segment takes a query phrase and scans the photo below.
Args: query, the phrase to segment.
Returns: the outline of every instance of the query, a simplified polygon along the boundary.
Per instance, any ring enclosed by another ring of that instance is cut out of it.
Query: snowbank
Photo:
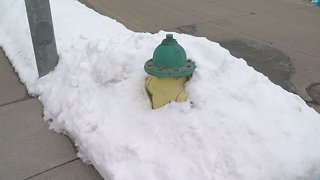
[[[315,179],[320,176],[320,115],[307,106],[302,99],[295,95],[287,92],[247,65],[245,61],[231,56],[229,52],[218,44],[205,39],[174,33],[174,36],[186,50],[188,57],[195,61],[197,66],[194,76],[187,86],[190,95],[187,103],[172,103],[158,110],[152,110],[144,86],[144,82],[147,76],[143,69],[144,62],[152,57],[153,50],[165,36],[166,32],[161,31],[157,34],[131,32],[122,25],[107,17],[102,16],[73,0],[56,0],[51,2],[56,38],[60,61],[54,72],[38,80],[26,14],[23,0],[0,0],[0,43],[19,75],[22,82],[26,84],[30,94],[37,95],[44,106],[44,119],[50,123],[50,128],[65,133],[73,138],[79,150],[78,156],[87,162],[92,163],[105,179],[124,180],[206,180],[218,179],[236,180]]]

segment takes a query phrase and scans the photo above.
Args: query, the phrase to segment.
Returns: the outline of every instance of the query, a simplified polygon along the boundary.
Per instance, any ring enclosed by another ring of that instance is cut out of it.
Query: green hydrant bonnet
[[[181,46],[177,43],[176,39],[174,39],[172,34],[167,34],[165,39],[162,42],[155,50],[152,59],[148,60],[145,64],[144,68],[147,73],[153,76],[159,77],[161,78],[170,77],[174,77],[179,78],[177,77],[191,76],[194,71],[195,67],[195,63],[191,61],[186,59],[186,53],[182,46]]]

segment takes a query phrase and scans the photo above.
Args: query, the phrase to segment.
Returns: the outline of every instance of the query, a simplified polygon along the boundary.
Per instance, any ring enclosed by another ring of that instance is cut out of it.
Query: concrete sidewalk
[[[0,48],[0,143],[0,179],[7,180],[20,180],[24,179],[39,180],[51,179],[60,180],[97,180],[102,179],[93,167],[85,164],[76,156],[76,151],[73,146],[73,142],[70,142],[68,138],[53,131],[48,129],[48,125],[42,120],[42,112],[43,108],[40,102],[35,98],[28,96],[25,87],[20,83],[18,78],[3,52]]]

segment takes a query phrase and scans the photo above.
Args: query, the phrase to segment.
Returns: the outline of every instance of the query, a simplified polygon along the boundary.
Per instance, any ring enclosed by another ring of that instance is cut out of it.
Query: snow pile
[[[271,83],[266,77],[250,68],[244,60],[235,58],[218,44],[204,39],[181,34],[173,35],[186,50],[188,57],[195,61],[197,66],[194,76],[186,87],[190,95],[187,103],[172,103],[158,110],[151,110],[151,106],[144,87],[144,83],[147,76],[143,69],[144,62],[151,58],[154,49],[165,36],[166,31],[153,35],[146,33],[135,33],[128,30],[122,25],[113,20],[98,14],[75,1],[69,0],[59,0],[51,1],[57,44],[60,57],[60,61],[54,72],[38,80],[24,4],[23,0],[12,1],[8,0],[0,0],[0,43],[31,94],[38,95],[44,106],[44,119],[50,122],[50,128],[67,134],[74,139],[79,149],[78,157],[93,164],[105,179],[124,180],[203,180],[222,179],[235,180],[314,179],[320,176],[320,116],[298,97]]]

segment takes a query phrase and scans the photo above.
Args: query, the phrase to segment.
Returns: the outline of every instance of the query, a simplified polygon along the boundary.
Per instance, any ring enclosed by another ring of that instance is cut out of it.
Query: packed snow
[[[268,78],[247,65],[245,61],[234,57],[217,43],[202,38],[181,34],[173,33],[178,42],[185,48],[188,57],[194,61],[197,67],[193,76],[186,86],[189,96],[188,101],[183,103],[172,103],[153,111],[144,84],[148,75],[143,70],[144,62],[151,58],[154,50],[168,32],[162,31],[156,34],[132,32],[116,21],[97,13],[74,0],[51,0],[51,6],[57,45],[60,58],[56,69],[45,77],[38,79],[24,2],[23,0],[0,0],[0,44],[31,95],[38,96],[44,107],[44,118],[55,131],[66,134],[72,138],[79,150],[78,155],[83,161],[93,164],[105,180],[265,180],[316,179],[320,177],[320,116],[299,97],[270,82]]]

